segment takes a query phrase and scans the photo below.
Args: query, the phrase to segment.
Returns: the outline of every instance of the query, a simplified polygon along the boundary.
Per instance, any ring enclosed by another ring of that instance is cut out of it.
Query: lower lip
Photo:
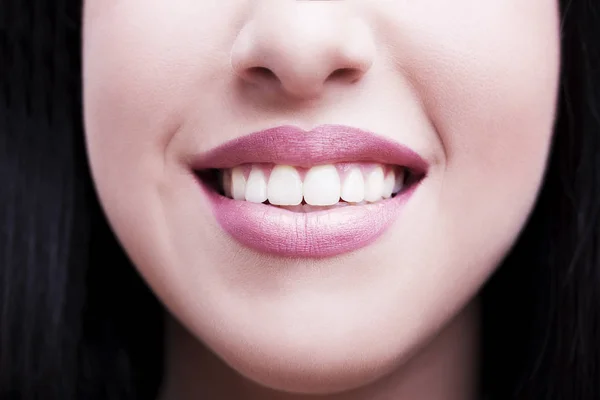
[[[295,212],[268,205],[230,199],[219,194],[198,180],[212,207],[213,212],[222,229],[244,246],[260,252],[284,257],[305,258],[317,258],[330,257],[354,251],[367,246],[380,237],[400,215],[400,211],[414,192],[418,184],[414,184],[407,190],[397,195],[393,198],[366,205],[349,206],[307,213]]]

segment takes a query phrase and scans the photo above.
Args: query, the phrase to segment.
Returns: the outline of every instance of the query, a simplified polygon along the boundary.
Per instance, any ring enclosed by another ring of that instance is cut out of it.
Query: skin
[[[169,312],[166,373],[162,399],[212,398],[287,399],[317,395],[324,399],[465,399],[477,397],[477,293],[513,245],[534,204],[545,169],[553,128],[559,69],[558,3],[546,0],[443,1],[368,0],[312,1],[252,0],[86,0],[84,14],[83,69],[86,140],[94,181],[108,220],[135,266]],[[341,256],[323,259],[284,259],[246,249],[229,237],[218,225],[185,160],[234,138],[277,125],[296,125],[305,129],[329,123],[357,126],[408,145],[430,164],[429,173],[390,230],[370,246]],[[260,73],[253,66],[271,70],[270,74]]]

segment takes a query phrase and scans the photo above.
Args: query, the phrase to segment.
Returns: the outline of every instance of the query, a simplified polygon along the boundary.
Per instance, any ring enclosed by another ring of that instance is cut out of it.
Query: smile
[[[243,245],[260,252],[287,257],[329,257],[360,249],[380,237],[399,215],[402,208],[427,174],[428,165],[419,155],[406,147],[377,135],[354,128],[334,125],[325,125],[308,132],[295,127],[283,126],[251,134],[226,143],[191,160],[191,164],[203,192],[210,202],[214,216],[222,229]]]

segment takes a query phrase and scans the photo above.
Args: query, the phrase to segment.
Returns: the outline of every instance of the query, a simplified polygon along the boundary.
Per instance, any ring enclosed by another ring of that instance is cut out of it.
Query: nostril
[[[361,71],[355,68],[339,68],[334,71],[328,76],[327,80],[337,81],[354,82],[358,80],[362,75]]]
[[[253,81],[273,81],[278,79],[275,73],[269,68],[263,67],[257,66],[259,67],[251,67],[246,70],[246,74],[249,79]]]

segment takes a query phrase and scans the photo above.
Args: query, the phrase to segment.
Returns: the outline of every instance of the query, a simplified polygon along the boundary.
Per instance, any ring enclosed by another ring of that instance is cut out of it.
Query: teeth
[[[270,203],[276,205],[280,205],[291,206],[298,205],[302,202],[303,196],[303,184],[299,173],[294,167],[282,165],[278,165],[273,168],[268,182],[267,191],[267,196]]]
[[[234,167],[231,173],[231,181],[232,179],[231,190],[233,199],[238,200],[245,200],[246,184],[246,180],[243,171],[241,167]]]
[[[365,200],[368,202],[373,202],[381,200],[383,192],[384,186],[384,175],[382,166],[376,166],[373,170],[369,172],[365,181]]]
[[[364,200],[365,188],[364,180],[362,173],[358,167],[353,167],[347,175],[342,186],[341,193],[341,197],[344,201],[349,202],[356,203],[360,202]]]
[[[272,166],[260,164],[236,167],[222,171],[221,184],[225,196],[238,200],[243,200],[256,203],[263,203],[268,200],[270,204],[288,209],[294,209],[306,205],[303,209],[315,206],[325,209],[330,206],[365,204],[387,199],[402,190],[405,178],[405,171],[401,168],[392,168],[380,164],[366,163],[358,163],[339,166],[330,164],[311,167],[308,171],[287,165],[276,165]],[[342,184],[340,176],[344,177]]]
[[[396,172],[395,180],[392,192],[394,194],[398,193],[403,187],[405,175],[404,169],[400,169],[400,170]]]
[[[265,175],[261,169],[253,166],[250,172],[247,183],[246,182],[245,200],[251,202],[257,203],[261,203],[267,200],[267,184]]]
[[[339,201],[341,188],[339,175],[335,166],[332,165],[313,166],[307,173],[304,182],[304,199],[306,203],[311,205],[326,206],[335,204]]]
[[[224,193],[226,197],[232,197],[232,185],[231,170],[225,170],[222,174],[221,179],[221,183]]]
[[[392,195],[395,183],[395,174],[393,170],[389,171],[384,180],[383,191],[382,197],[385,198],[390,198]]]

